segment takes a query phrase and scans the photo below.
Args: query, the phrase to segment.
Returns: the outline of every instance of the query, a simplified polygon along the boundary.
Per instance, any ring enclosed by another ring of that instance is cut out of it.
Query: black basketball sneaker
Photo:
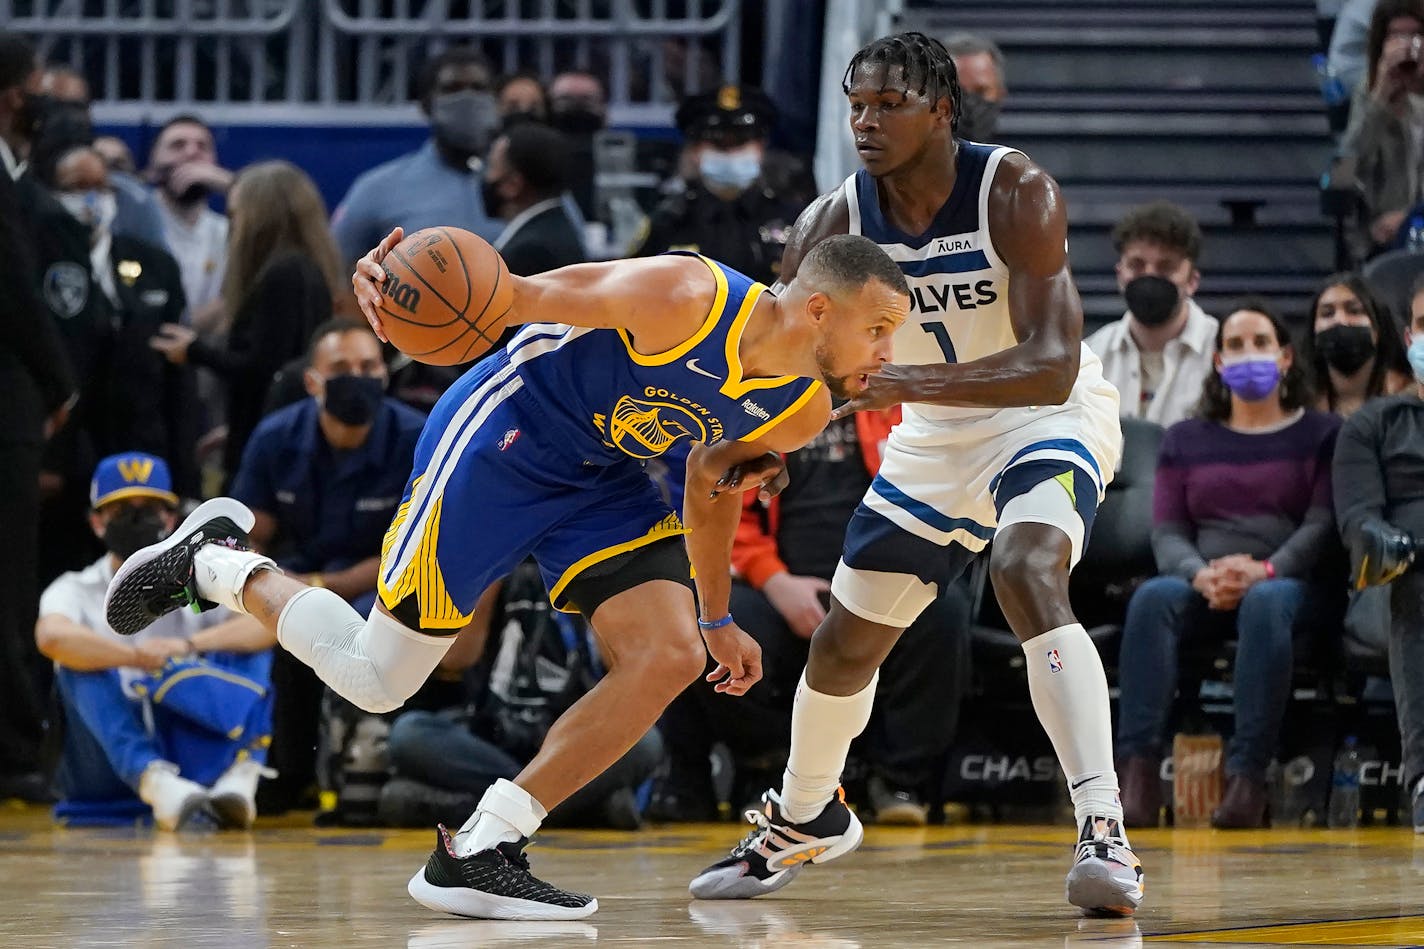
[[[828,862],[856,849],[863,840],[863,828],[860,821],[845,803],[843,790],[810,822],[792,823],[782,815],[780,798],[775,790],[768,790],[762,797],[762,808],[745,810],[744,815],[755,827],[725,858],[702,871],[689,885],[690,895],[698,899],[746,899],[772,892],[790,883],[806,864]]]
[[[240,550],[250,549],[247,532],[256,520],[247,506],[229,498],[216,498],[199,505],[170,536],[156,544],[138,550],[119,566],[106,594],[105,613],[109,626],[120,635],[133,635],[167,613],[184,606],[192,606],[200,612],[213,607],[215,603],[200,596],[194,578],[194,554],[206,544],[218,544]]]
[[[572,920],[587,917],[598,909],[597,900],[591,896],[562,890],[533,876],[524,849],[529,841],[525,838],[461,858],[455,855],[451,834],[443,825],[437,825],[437,846],[425,866],[411,878],[407,890],[415,900],[430,909],[473,918],[515,920]]]

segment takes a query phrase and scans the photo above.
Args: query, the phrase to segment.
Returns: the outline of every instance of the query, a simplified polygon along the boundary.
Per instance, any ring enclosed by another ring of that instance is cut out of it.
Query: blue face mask
[[[1414,335],[1407,352],[1408,358],[1416,378],[1420,383],[1424,385],[1424,334]]]
[[[1259,401],[1271,395],[1276,389],[1281,377],[1276,356],[1251,356],[1230,362],[1223,361],[1220,371],[1221,380],[1233,394],[1246,401]]]
[[[699,172],[704,183],[710,190],[743,192],[751,185],[761,173],[761,159],[753,152],[729,153],[708,149],[701,154],[699,161]]]

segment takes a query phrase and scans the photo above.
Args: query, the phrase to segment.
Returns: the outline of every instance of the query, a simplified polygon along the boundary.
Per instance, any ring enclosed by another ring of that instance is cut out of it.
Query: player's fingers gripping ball
[[[404,238],[382,261],[383,275],[379,313],[383,328],[393,346],[418,361],[433,365],[457,365],[489,353],[504,330],[513,299],[513,284],[505,262],[489,243],[472,233],[451,226],[422,229]]]

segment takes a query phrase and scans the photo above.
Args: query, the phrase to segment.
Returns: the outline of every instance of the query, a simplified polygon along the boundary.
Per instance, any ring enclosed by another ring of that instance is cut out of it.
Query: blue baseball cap
[[[176,506],[179,500],[173,491],[170,471],[165,461],[153,455],[140,452],[127,452],[106,457],[99,462],[91,482],[90,494],[91,508],[96,509],[110,502],[133,497],[148,497],[160,499]]]

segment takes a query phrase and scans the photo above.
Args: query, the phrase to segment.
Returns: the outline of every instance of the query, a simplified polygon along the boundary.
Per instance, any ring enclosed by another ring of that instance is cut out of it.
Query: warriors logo
[[[707,426],[690,407],[667,401],[643,401],[623,395],[616,404],[608,420],[607,431],[609,441],[622,452],[634,458],[649,459],[662,455],[681,439],[689,436],[700,442],[706,442],[708,437]]]

